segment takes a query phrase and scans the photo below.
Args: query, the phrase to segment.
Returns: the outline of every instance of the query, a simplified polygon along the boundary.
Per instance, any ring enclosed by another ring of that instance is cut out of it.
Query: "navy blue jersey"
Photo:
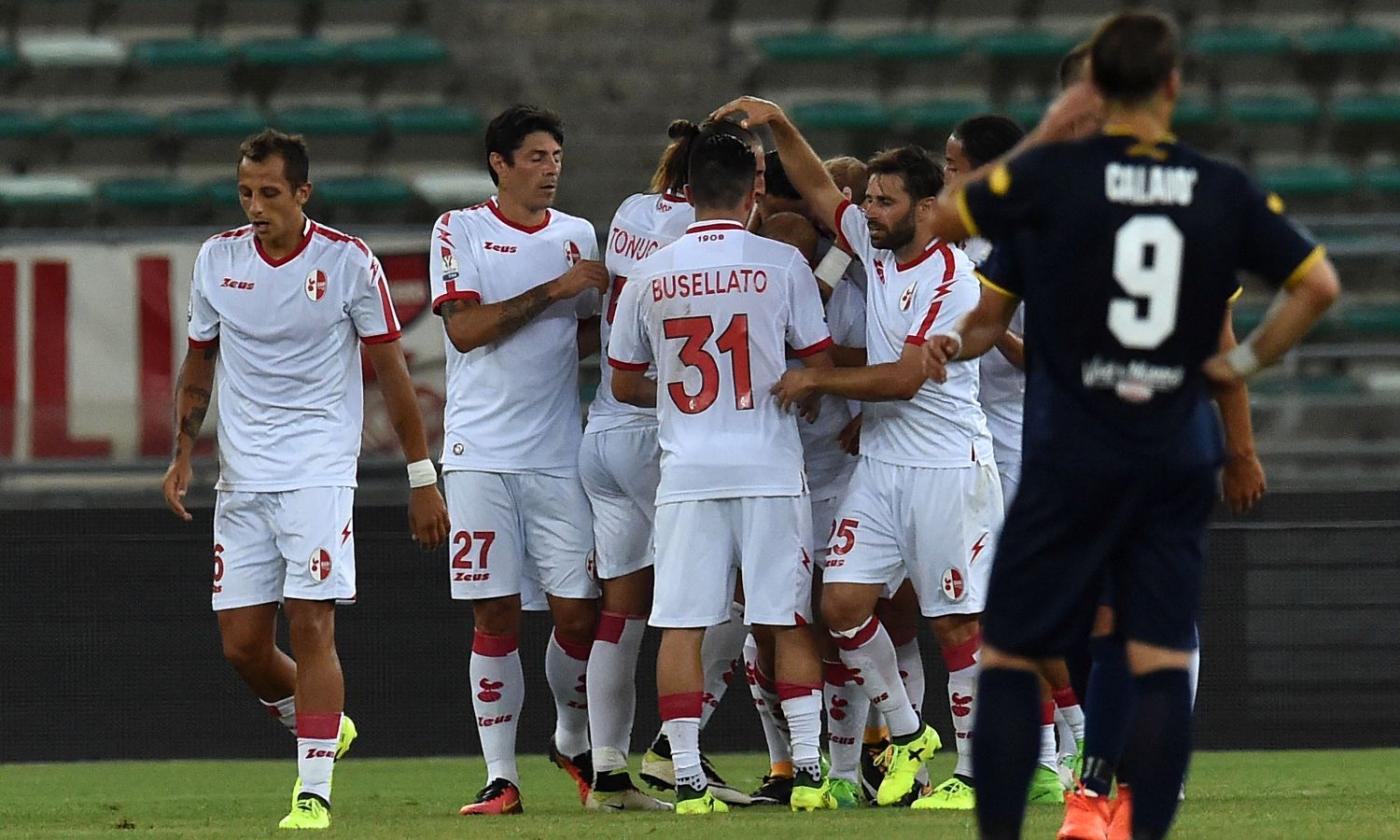
[[[1055,456],[1142,460],[1185,466],[1219,462],[1223,454],[1220,429],[1200,367],[1217,349],[1228,303],[1238,290],[1241,269],[1277,286],[1296,280],[1322,255],[1322,249],[1285,219],[1278,196],[1264,193],[1237,167],[1206,157],[1168,137],[1151,145],[1131,136],[1108,132],[1088,140],[1040,146],[999,167],[957,196],[958,208],[970,231],[998,243],[983,280],[990,288],[1026,300],[1027,367],[1024,458]]]

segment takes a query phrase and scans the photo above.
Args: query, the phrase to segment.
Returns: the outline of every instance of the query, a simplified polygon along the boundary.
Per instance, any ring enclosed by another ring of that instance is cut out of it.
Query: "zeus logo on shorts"
[[[330,576],[332,568],[332,559],[328,551],[322,548],[315,551],[310,555],[308,570],[313,580],[324,581]]]

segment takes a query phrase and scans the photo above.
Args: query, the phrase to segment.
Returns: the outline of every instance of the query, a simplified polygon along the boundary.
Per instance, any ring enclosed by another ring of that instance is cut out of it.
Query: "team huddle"
[[[483,204],[442,214],[429,236],[432,307],[445,326],[447,389],[440,495],[382,270],[366,243],[305,218],[310,166],[302,140],[268,129],[240,147],[239,194],[250,224],[205,242],[192,281],[188,353],[177,386],[177,445],[164,493],[181,516],[194,441],[217,384],[220,451],[213,598],[227,657],[265,706],[297,737],[298,775],[283,828],[328,828],[334,764],[355,741],[334,644],[334,605],[356,597],[352,501],[362,419],[361,344],[374,367],[408,462],[410,530],[423,547],[447,546],[450,596],[472,605],[471,697],[487,778],[463,816],[523,812],[515,745],[526,686],[517,644],[522,610],[549,610],[554,624],[543,667],[557,708],[550,752],[588,809],[708,815],[738,806],[783,805],[797,812],[869,806],[976,811],[983,838],[1019,838],[1026,802],[1064,804],[1064,840],[1162,838],[1169,831],[1186,771],[1205,525],[1220,491],[1240,511],[1263,493],[1242,381],[1295,344],[1338,294],[1331,263],[1239,170],[1186,149],[1166,132],[1180,83],[1175,27],[1157,13],[1115,15],[1060,66],[1064,92],[1033,132],[1000,115],[971,116],[952,131],[942,161],[917,145],[822,162],[777,104],[743,96],[698,123],[676,120],[649,187],[621,202],[600,249],[592,224],[553,207],[563,162],[564,126],[549,110],[509,107],[488,125],[484,152],[498,194]],[[751,793],[728,785],[701,751],[702,731],[741,664],[766,738],[771,771]],[[950,779],[930,779],[926,765],[941,739],[923,717],[924,667],[917,637],[925,618],[945,666],[957,761]],[[639,651],[647,626],[661,629],[656,681],[662,726],[641,758],[637,775],[672,802],[641,792],[630,768]],[[1256,333],[1237,345],[1228,317],[1241,269],[1283,289]],[[601,384],[583,422],[578,361],[601,352]],[[1093,655],[1082,708],[1064,658],[1081,650]],[[279,607],[290,623],[291,657],[274,644]]]

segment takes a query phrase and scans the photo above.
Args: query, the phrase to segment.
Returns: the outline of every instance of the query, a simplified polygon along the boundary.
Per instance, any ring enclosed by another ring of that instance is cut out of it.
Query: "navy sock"
[[[1179,793],[1191,752],[1191,712],[1189,673],[1184,669],[1166,669],[1149,673],[1135,678],[1136,710],[1134,724],[1128,740],[1126,754],[1133,758],[1133,840],[1155,840],[1165,837],[1177,810]]]
[[[973,740],[973,764],[977,785],[976,807],[981,840],[1016,840],[1020,838],[1027,794],[1035,766],[1039,743],[1040,701],[1038,677],[1034,672],[990,667],[981,672],[978,689],[978,707]]]
[[[1085,787],[1103,796],[1108,796],[1122,755],[1133,711],[1133,681],[1127,665],[1124,642],[1118,636],[1094,638],[1091,642],[1093,658],[1084,705],[1086,717],[1085,728],[1085,758],[1081,778]]]

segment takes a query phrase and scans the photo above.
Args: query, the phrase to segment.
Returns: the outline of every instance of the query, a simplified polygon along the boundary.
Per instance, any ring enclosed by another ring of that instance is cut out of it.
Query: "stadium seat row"
[[[255,40],[234,44],[212,39],[166,39],[137,42],[129,46],[114,38],[99,35],[67,34],[63,35],[21,35],[14,46],[0,45],[0,73],[19,69],[88,68],[178,69],[197,67],[271,67],[356,66],[368,69],[437,64],[448,61],[448,51],[438,39],[421,35],[396,35],[341,44],[316,38],[279,38]]]
[[[755,41],[765,59],[776,62],[845,61],[873,58],[897,61],[951,59],[974,53],[996,60],[1058,59],[1084,38],[1084,33],[1070,34],[1028,27],[968,37],[930,30],[855,38],[824,30],[805,31],[760,37]],[[1220,57],[1298,54],[1313,56],[1374,56],[1400,53],[1400,35],[1388,29],[1351,24],[1295,34],[1242,26],[1195,30],[1186,40],[1189,54]]]
[[[35,139],[61,136],[75,139],[96,138],[164,138],[168,139],[242,137],[269,126],[312,136],[366,137],[385,132],[397,135],[435,135],[474,134],[484,125],[478,112],[461,106],[415,106],[379,111],[339,106],[308,106],[266,114],[252,107],[202,108],[181,109],[162,117],[135,110],[115,109],[87,109],[51,117],[24,110],[0,110],[0,139]]]

